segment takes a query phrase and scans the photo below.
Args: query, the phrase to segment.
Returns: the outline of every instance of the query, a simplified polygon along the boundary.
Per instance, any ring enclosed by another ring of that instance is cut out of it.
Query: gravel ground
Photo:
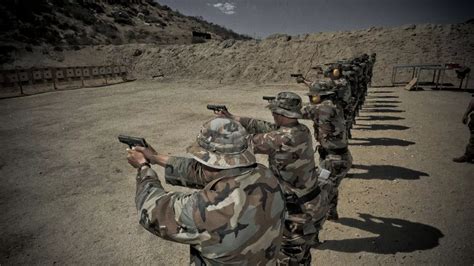
[[[0,264],[136,264],[185,265],[188,261],[187,246],[164,241],[148,233],[139,226],[133,199],[135,191],[134,171],[125,161],[125,147],[115,139],[119,133],[142,136],[162,152],[184,155],[185,147],[192,142],[202,123],[213,116],[204,106],[208,103],[224,103],[236,114],[252,116],[270,120],[270,115],[261,96],[291,89],[303,95],[305,90],[297,85],[271,84],[266,85],[244,84],[229,85],[206,81],[193,80],[177,82],[140,81],[107,87],[62,91],[0,101],[0,143],[4,150],[0,155],[0,209]],[[470,197],[474,188],[473,176],[474,164],[454,164],[450,158],[461,155],[469,137],[468,128],[459,121],[471,97],[468,93],[440,91],[407,92],[401,88],[372,88],[354,131],[350,146],[355,164],[350,176],[343,181],[340,196],[340,221],[326,223],[320,238],[325,242],[313,251],[313,265],[394,264],[430,264],[473,265],[474,230],[472,226],[474,208]]]

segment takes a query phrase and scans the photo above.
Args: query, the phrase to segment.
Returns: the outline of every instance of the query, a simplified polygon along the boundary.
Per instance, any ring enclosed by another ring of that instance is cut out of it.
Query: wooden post
[[[22,84],[19,78],[18,71],[17,67],[16,69],[15,67],[15,73],[17,77],[17,82],[19,86],[20,90],[20,95],[24,95]]]
[[[438,89],[439,85],[439,82],[441,73],[441,69],[438,69],[437,71],[437,75],[436,84],[435,88]]]

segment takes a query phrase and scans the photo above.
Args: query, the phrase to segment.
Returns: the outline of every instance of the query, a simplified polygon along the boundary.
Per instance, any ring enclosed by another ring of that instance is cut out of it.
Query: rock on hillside
[[[200,44],[163,46],[148,44],[134,44],[114,46],[91,46],[77,51],[51,52],[45,56],[39,51],[18,53],[15,65],[19,66],[68,65],[85,65],[110,63],[127,64],[137,78],[145,79],[160,75],[171,78],[212,79],[227,81],[278,82],[291,80],[289,73],[306,72],[312,66],[364,53],[377,53],[377,60],[374,71],[374,85],[390,85],[392,66],[397,64],[424,63],[444,63],[453,62],[474,67],[474,24],[464,23],[449,25],[414,25],[392,28],[374,28],[356,31],[312,34],[296,36],[275,35],[262,40],[238,41],[232,40],[216,41]],[[138,48],[143,53],[135,53]],[[309,77],[314,74],[310,72]]]

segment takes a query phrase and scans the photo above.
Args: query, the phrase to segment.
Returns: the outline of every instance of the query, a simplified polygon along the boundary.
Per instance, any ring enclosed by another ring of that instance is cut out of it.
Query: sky
[[[474,0],[156,0],[161,4],[167,5],[173,9],[190,16],[201,16],[206,20],[229,28],[237,32],[260,38],[276,33],[284,33],[292,35],[320,32],[354,30],[382,26],[390,27],[411,24],[433,23],[437,24],[460,23],[474,18]]]

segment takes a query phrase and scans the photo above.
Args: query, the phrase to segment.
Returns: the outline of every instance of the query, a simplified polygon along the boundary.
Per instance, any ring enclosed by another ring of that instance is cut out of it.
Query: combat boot
[[[339,219],[338,213],[336,208],[334,207],[329,210],[327,220],[330,220],[335,221]]]
[[[474,162],[474,158],[466,155],[463,155],[463,156],[451,159],[455,162],[460,163],[468,162],[472,163]]]
[[[311,244],[312,249],[313,248],[316,248],[322,244],[322,243],[319,238],[319,231],[318,233],[313,240]]]

